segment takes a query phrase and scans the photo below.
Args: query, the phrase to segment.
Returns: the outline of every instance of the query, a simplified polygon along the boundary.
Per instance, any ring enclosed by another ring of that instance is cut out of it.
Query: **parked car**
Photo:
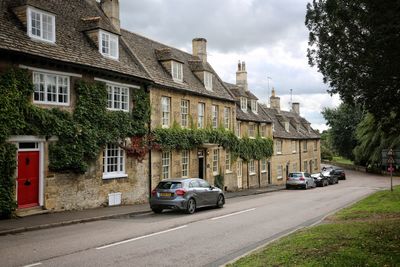
[[[197,208],[209,206],[214,206],[220,208],[222,208],[225,203],[225,197],[222,190],[209,184],[207,181],[199,178],[181,178],[179,179],[166,179],[161,181],[151,193],[150,206],[154,213],[160,213],[165,209],[175,209],[182,210],[189,214],[194,213]]]
[[[346,180],[346,175],[344,170],[340,169],[334,169],[333,172],[335,173],[333,174],[337,176],[339,180]]]
[[[296,172],[292,173],[289,173],[286,183],[286,189],[288,189],[294,187],[300,187],[306,189],[316,187],[316,185],[314,181],[314,179],[309,173],[303,172]]]
[[[328,178],[329,183],[330,185],[335,184],[339,183],[338,182],[338,177],[339,176],[335,175],[333,168],[332,170],[328,170],[324,172],[322,172],[322,176],[323,175]]]
[[[315,173],[310,175],[314,178],[314,180],[317,186],[319,186],[323,187],[329,185],[329,178],[325,176],[321,173]]]

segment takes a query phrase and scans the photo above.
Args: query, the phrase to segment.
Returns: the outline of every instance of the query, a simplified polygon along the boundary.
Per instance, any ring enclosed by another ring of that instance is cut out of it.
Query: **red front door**
[[[18,166],[17,189],[17,196],[18,208],[26,208],[40,205],[39,204],[39,151],[22,151],[18,153]]]

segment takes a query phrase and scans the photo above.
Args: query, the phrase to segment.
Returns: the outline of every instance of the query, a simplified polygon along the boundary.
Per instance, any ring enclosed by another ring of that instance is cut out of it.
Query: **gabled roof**
[[[225,85],[231,92],[236,98],[241,97],[246,97],[249,99],[254,100],[258,100],[258,98],[252,93],[249,90],[247,91],[243,88],[237,85],[225,82],[224,83]]]
[[[261,105],[261,109],[268,114],[272,121],[274,125],[273,138],[294,139],[320,139],[319,133],[313,129],[311,127],[309,122],[298,114],[294,112],[283,111],[279,111],[279,112],[275,109],[269,108],[264,105]],[[289,122],[289,133],[285,129],[285,122]],[[309,132],[308,127],[310,127],[310,131]]]
[[[136,77],[149,80],[150,77],[136,59],[123,44],[120,39],[119,56],[119,60],[115,60],[104,57],[100,54],[96,45],[87,35],[84,31],[96,29],[101,29],[114,33],[118,32],[113,26],[108,18],[101,9],[98,2],[91,0],[77,0],[59,1],[37,0],[0,0],[0,50],[11,52],[22,53],[26,55],[37,56],[66,63],[75,64]],[[25,5],[28,5],[54,14],[56,19],[56,43],[54,44],[34,40],[28,36],[26,28],[16,15],[14,11],[16,7],[21,7]]]
[[[153,81],[157,84],[174,90],[180,90],[199,95],[226,100],[230,101],[234,101],[233,97],[223,84],[221,80],[209,63],[200,63],[198,57],[142,36],[125,30],[121,30],[122,37],[126,42],[130,49],[136,56],[144,66],[150,75]],[[167,60],[174,60],[183,63],[183,83],[175,82],[172,78],[171,73],[160,63]],[[206,90],[201,80],[195,75],[194,71],[199,71],[204,69],[214,74],[213,83],[213,90],[211,91]]]

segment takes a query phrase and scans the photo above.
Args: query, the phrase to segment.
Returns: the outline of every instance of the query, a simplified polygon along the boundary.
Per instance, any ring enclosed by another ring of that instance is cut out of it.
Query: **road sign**
[[[392,157],[388,156],[389,149],[383,149],[382,152],[382,164],[383,166],[387,166],[391,164],[400,165],[400,150],[392,150],[393,154],[392,154],[393,156]],[[392,158],[392,160],[389,159]]]
[[[389,167],[388,168],[388,172],[394,172],[395,170],[396,169],[392,166],[391,166]]]

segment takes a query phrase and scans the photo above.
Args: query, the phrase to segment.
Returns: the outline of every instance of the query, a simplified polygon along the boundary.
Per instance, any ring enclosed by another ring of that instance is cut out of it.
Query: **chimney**
[[[278,96],[277,98],[275,94],[275,90],[276,89],[272,88],[272,94],[270,98],[270,107],[278,111],[279,113],[280,109],[280,99]]]
[[[192,40],[192,52],[194,56],[198,56],[202,61],[203,63],[207,63],[207,40],[204,38],[196,38]]]
[[[248,91],[247,74],[245,62],[240,62],[240,60],[239,59],[238,65],[238,69],[236,73],[236,85],[241,87],[245,89],[245,91]]]
[[[296,114],[300,115],[300,104],[298,102],[294,102],[293,104],[292,102],[292,112],[296,113]]]
[[[119,0],[101,0],[100,3],[102,9],[107,16],[111,21],[111,22],[117,31],[120,32],[120,28],[119,9]]]

